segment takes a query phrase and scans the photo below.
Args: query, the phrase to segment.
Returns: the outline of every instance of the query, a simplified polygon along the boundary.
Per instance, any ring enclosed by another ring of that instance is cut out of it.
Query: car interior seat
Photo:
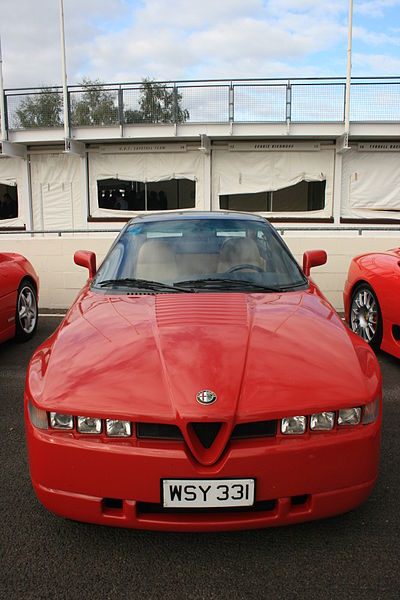
[[[220,254],[217,272],[225,272],[238,265],[250,264],[265,270],[265,263],[260,254],[256,242],[250,238],[229,238],[223,243]]]
[[[149,280],[166,282],[176,279],[178,275],[178,271],[175,253],[169,243],[157,240],[148,240],[141,245],[138,254],[135,272],[135,277]]]

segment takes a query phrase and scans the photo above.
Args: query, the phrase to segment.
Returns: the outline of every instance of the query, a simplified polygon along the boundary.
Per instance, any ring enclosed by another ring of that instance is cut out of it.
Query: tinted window
[[[185,208],[195,208],[195,182],[187,179],[173,179],[165,181],[144,183],[136,181],[113,179],[106,179],[97,182],[98,192],[98,204],[100,208],[115,210],[128,210],[136,212],[143,211],[184,209]]]
[[[316,182],[310,182],[302,181],[295,185],[275,191],[244,194],[220,195],[220,208],[226,210],[234,210],[250,212],[274,212],[278,213],[295,212],[306,212],[319,210],[323,210],[325,206],[325,195],[326,181]]]
[[[115,281],[135,278],[178,285],[189,280],[210,279],[224,280],[220,286],[225,286],[225,281],[240,281],[251,282],[256,285],[275,287],[287,287],[303,285],[307,283],[296,262],[276,231],[266,221],[224,218],[184,218],[175,220],[167,219],[149,222],[143,222],[139,219],[131,221],[117,239],[100,268],[94,282],[95,287],[110,279],[115,286]]]
[[[12,219],[18,217],[18,201],[17,186],[13,186],[2,184],[0,184],[0,220]]]

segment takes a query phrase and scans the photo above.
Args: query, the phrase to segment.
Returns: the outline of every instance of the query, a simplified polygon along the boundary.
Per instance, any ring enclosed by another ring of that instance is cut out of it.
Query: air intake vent
[[[137,515],[155,514],[188,514],[192,515],[215,514],[235,512],[247,513],[256,512],[262,512],[273,511],[276,506],[276,500],[256,501],[253,506],[240,507],[210,508],[166,508],[158,503],[136,502]]]
[[[247,324],[247,304],[245,295],[232,293],[228,294],[220,294],[208,293],[206,294],[191,294],[157,295],[156,300],[156,310],[157,322],[160,327],[164,327],[182,325],[204,325],[211,326],[215,325],[219,326],[223,325],[242,326]]]
[[[191,424],[200,442],[204,448],[209,449],[212,445],[216,438],[220,430],[222,423],[220,422],[204,423],[206,422],[195,422]]]
[[[277,431],[277,420],[272,420],[270,421],[266,421],[252,422],[240,424],[236,425],[232,433],[231,438],[234,439],[257,438],[264,437],[272,437],[276,435]]]
[[[150,439],[183,440],[182,434],[178,426],[174,425],[166,424],[140,423],[136,423],[136,434],[137,438]]]

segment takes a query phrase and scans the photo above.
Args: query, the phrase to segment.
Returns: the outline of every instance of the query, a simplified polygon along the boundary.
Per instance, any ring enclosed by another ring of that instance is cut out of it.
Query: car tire
[[[16,308],[15,325],[15,338],[19,341],[27,341],[33,336],[36,330],[38,321],[38,314],[37,295],[33,284],[27,280],[23,280],[18,288]]]
[[[383,331],[382,316],[378,300],[375,292],[371,286],[365,282],[357,286],[352,293],[349,314],[349,324],[351,329],[368,343],[375,351],[379,349],[381,344]]]

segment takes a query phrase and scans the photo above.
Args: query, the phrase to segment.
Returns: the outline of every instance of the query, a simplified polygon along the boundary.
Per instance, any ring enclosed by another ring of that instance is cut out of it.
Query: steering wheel
[[[230,273],[246,269],[251,270],[253,270],[259,272],[264,272],[263,268],[257,265],[248,263],[244,263],[242,264],[234,265],[234,266],[230,268],[225,272]]]

